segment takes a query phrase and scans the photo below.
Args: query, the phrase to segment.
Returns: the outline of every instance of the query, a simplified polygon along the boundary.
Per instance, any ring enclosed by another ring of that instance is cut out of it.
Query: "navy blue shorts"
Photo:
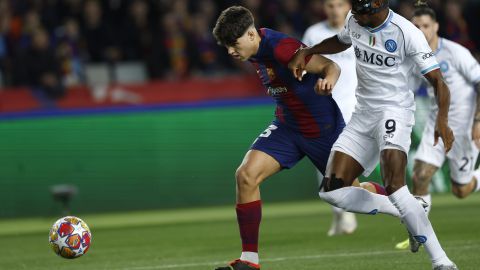
[[[297,132],[288,127],[279,123],[274,122],[261,134],[259,136],[252,145],[251,149],[261,151],[273,157],[284,168],[290,169],[294,166],[305,156],[307,156],[323,175],[325,172],[328,159],[333,145],[342,131],[344,127],[343,123],[334,130],[328,134],[324,134],[320,137],[316,138],[306,138],[299,132]]]

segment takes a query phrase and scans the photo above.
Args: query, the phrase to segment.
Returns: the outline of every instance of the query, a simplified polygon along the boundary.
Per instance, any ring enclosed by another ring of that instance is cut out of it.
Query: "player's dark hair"
[[[219,17],[213,30],[213,34],[219,45],[226,46],[234,46],[239,38],[254,24],[254,19],[252,13],[248,9],[241,6],[232,6],[222,11]]]
[[[430,16],[434,21],[438,21],[437,20],[436,12],[433,9],[429,7],[427,1],[425,0],[417,0],[415,4],[414,3],[415,9],[413,15],[413,17],[417,17],[427,15],[425,16]]]

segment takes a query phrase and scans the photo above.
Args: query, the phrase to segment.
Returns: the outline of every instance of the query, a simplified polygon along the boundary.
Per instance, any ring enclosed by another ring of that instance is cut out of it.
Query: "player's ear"
[[[252,41],[256,38],[255,37],[256,29],[252,27],[248,29],[247,34],[249,40]]]

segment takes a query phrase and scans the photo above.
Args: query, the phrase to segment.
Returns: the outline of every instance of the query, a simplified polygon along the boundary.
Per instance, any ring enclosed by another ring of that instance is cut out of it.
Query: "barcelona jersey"
[[[258,75],[267,92],[276,101],[275,122],[283,125],[307,138],[317,138],[335,133],[345,125],[340,111],[336,103],[331,96],[322,96],[317,94],[314,90],[315,84],[320,77],[316,74],[306,74],[301,82],[296,79],[288,68],[288,64],[299,48],[304,46],[301,42],[282,33],[267,28],[263,28],[259,30],[261,38],[259,49],[256,55],[252,56],[249,60],[255,67]]]

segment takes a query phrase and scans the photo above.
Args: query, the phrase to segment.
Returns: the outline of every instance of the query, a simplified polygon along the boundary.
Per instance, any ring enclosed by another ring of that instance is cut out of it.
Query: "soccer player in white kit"
[[[413,194],[421,197],[431,206],[431,196],[429,192],[429,185],[434,174],[443,164],[447,158],[449,164],[453,195],[459,198],[464,198],[470,194],[480,190],[480,169],[474,170],[480,147],[480,103],[478,94],[480,90],[480,65],[466,48],[454,42],[438,36],[439,26],[435,12],[422,1],[419,1],[412,20],[413,24],[423,32],[440,65],[441,71],[449,88],[452,92],[449,114],[449,122],[453,130],[456,139],[449,154],[445,154],[444,146],[441,142],[433,147],[433,134],[438,108],[434,105],[428,119],[422,136],[422,140],[416,154],[413,175]],[[397,249],[406,249],[409,245],[409,240],[397,244]],[[430,86],[428,94],[433,95],[433,90]],[[430,207],[426,208],[428,214]]]
[[[333,90],[332,95],[340,109],[342,113],[345,123],[349,122],[356,104],[355,90],[357,85],[357,81],[355,67],[355,54],[352,47],[338,54],[323,55],[338,64],[342,71],[339,79]],[[324,9],[327,19],[311,26],[305,31],[302,41],[306,46],[312,46],[341,32],[344,26],[345,19],[351,7],[349,0],[326,0],[324,3]],[[332,225],[326,235],[330,236],[353,233],[357,227],[357,221],[354,213],[348,212],[332,205],[333,215]],[[323,182],[323,175],[317,171],[319,183]]]
[[[300,81],[305,68],[305,57],[312,54],[330,54],[344,51],[353,45],[357,59],[356,66],[358,83],[357,90],[357,104],[352,118],[334,145],[326,172],[326,176],[319,194],[322,199],[332,204],[350,211],[354,208],[369,207],[375,214],[384,202],[381,195],[376,197],[367,191],[351,187],[352,181],[362,174],[369,176],[380,158],[382,176],[390,202],[398,209],[402,221],[416,240],[424,245],[429,256],[434,270],[454,270],[458,269],[443,250],[423,209],[407,188],[405,177],[407,157],[411,142],[410,137],[414,121],[415,102],[413,93],[409,86],[413,72],[417,67],[421,73],[433,86],[439,110],[437,114],[434,136],[435,145],[442,138],[446,153],[450,150],[454,141],[454,135],[448,124],[448,118],[450,95],[448,87],[443,80],[437,61],[422,32],[409,21],[390,10],[388,0],[351,0],[352,12],[347,17],[344,30],[339,34],[312,47],[300,49],[288,65],[295,75]]]

